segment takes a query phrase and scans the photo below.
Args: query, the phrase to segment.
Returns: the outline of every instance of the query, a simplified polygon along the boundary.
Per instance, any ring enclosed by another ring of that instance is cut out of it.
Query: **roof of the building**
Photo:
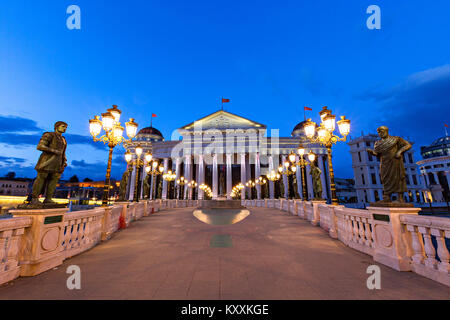
[[[303,128],[305,124],[308,121],[303,121],[299,123],[298,123],[294,128],[291,134],[294,137],[298,137],[300,135],[304,135],[304,131]]]
[[[433,146],[438,146],[446,144],[450,144],[450,138],[449,136],[445,136],[443,137],[442,137],[434,141],[430,146],[430,147]]]
[[[146,134],[150,134],[159,136],[163,138],[163,136],[161,132],[157,129],[153,127],[148,127],[141,129],[138,134],[139,135]]]

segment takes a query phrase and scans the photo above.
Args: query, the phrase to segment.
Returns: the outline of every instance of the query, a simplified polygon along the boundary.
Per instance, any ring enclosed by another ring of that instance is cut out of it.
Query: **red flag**
[[[158,117],[157,116],[156,114],[152,114],[153,119],[154,117]]]
[[[312,111],[312,108],[306,107],[305,105],[304,110],[307,111]]]
[[[444,124],[445,127],[449,128],[449,125],[448,124]]]
[[[229,103],[230,101],[230,99],[224,99],[223,97],[222,102],[223,103]]]

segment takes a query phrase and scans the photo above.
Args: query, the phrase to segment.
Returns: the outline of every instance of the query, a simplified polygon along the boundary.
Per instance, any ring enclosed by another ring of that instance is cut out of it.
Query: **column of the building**
[[[260,176],[260,157],[259,153],[256,153],[255,156],[255,182]],[[257,184],[256,186],[257,194],[257,199],[261,199],[261,185]]]
[[[194,173],[193,175],[195,165],[194,156],[190,156],[191,161],[190,162],[189,169],[189,173],[190,181],[194,181]],[[192,188],[188,188],[189,195],[189,199],[193,199],[194,191],[194,187],[190,187]]]
[[[167,199],[168,184],[166,180],[163,180],[163,186],[162,195],[162,199]],[[164,173],[167,173],[168,171],[169,162],[169,158],[164,158]]]
[[[441,184],[439,183],[438,172],[433,172],[433,174],[436,185],[437,185]]]
[[[298,165],[296,165],[296,171],[295,176],[296,174],[297,187],[297,191],[301,199],[303,197],[302,194],[302,186],[301,171],[301,167]],[[300,158],[297,154],[296,156],[296,163],[298,163],[300,159]]]
[[[307,187],[308,199],[313,199],[314,197],[313,185],[311,173],[311,167],[309,163],[306,167],[306,177],[308,184],[307,182]]]
[[[447,180],[449,191],[450,189],[450,172],[448,171],[446,171],[445,174]]]
[[[242,154],[240,155],[241,159],[241,183],[244,187],[245,186],[246,180],[246,167],[245,154]],[[241,190],[241,199],[244,200],[245,198],[246,188],[245,188]]]
[[[319,169],[320,169],[322,173],[321,174],[322,192],[322,199],[328,199],[328,191],[327,193],[328,186],[327,188],[328,184],[326,182],[326,172],[324,166],[324,160],[325,160],[322,155],[319,155],[318,157],[318,161]]]
[[[205,183],[205,171],[203,159],[203,155],[199,155],[198,158],[199,163],[198,164],[199,171],[198,180],[198,184],[200,187],[200,185]],[[199,200],[203,200],[204,198],[204,191],[200,189],[199,188],[198,195]]]
[[[226,157],[226,176],[227,194],[227,199],[231,200],[232,199],[231,194],[233,186],[232,185],[232,154],[227,154]]]
[[[134,166],[132,171],[130,184],[129,193],[129,199],[130,201],[134,200],[134,191],[135,187],[136,171],[136,166]]]
[[[282,175],[283,182],[284,186],[284,198],[288,198],[289,194],[289,185],[288,176],[286,175]],[[285,170],[286,168],[285,169],[284,164],[286,160],[286,156],[284,155],[282,155],[282,165]]]
[[[176,183],[176,182],[180,177],[181,160],[180,158],[176,158],[176,166],[175,170],[176,176],[175,184],[176,184],[175,191],[175,199],[179,199],[178,198],[180,194],[180,190],[181,186]]]
[[[217,199],[218,195],[218,161],[217,154],[214,154],[213,159],[213,180],[212,185],[213,183],[212,191],[213,195],[213,199]]]
[[[273,181],[269,181],[269,195],[270,199],[274,199],[274,183]],[[269,158],[269,173],[273,173],[272,172],[274,169],[273,158],[272,154]]]
[[[186,181],[187,182],[189,182],[191,179],[190,175],[191,157],[190,155],[186,155],[185,158],[184,177]],[[184,192],[183,199],[188,199],[189,193],[188,187],[186,182],[186,184],[184,188]]]
[[[246,170],[246,182],[251,180],[251,167],[250,163],[251,155],[249,152],[248,156],[247,154],[245,159],[246,163],[246,168],[249,170]],[[248,195],[249,200],[252,196],[252,188],[246,188],[246,191]]]
[[[149,199],[153,199],[154,185],[155,182],[154,181],[156,178],[154,174],[151,175],[150,190],[150,194]]]
[[[144,184],[147,174],[146,170],[145,172],[145,167],[144,165],[140,168],[141,172],[141,178],[142,176],[140,183],[140,199],[143,199],[144,197]]]

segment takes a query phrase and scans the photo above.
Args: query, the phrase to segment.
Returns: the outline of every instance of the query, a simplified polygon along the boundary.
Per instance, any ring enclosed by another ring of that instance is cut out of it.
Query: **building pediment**
[[[215,130],[224,131],[232,129],[243,129],[247,130],[250,129],[261,130],[266,129],[266,126],[262,124],[256,122],[231,113],[223,110],[220,110],[216,112],[205,117],[195,121],[179,129],[180,132],[199,130],[209,130],[213,129]]]

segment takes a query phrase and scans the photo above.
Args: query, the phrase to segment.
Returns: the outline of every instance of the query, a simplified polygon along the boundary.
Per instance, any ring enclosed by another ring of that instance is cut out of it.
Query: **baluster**
[[[345,217],[347,221],[346,223],[347,225],[347,233],[346,231],[347,237],[347,242],[349,242],[353,240],[353,227],[351,219],[352,218],[348,215],[345,216]]]
[[[417,226],[412,225],[408,224],[407,229],[411,234],[412,241],[411,245],[413,253],[412,259],[413,263],[418,264],[422,264],[425,258],[424,249],[424,245],[422,239],[422,238],[419,233],[418,230]]]
[[[366,240],[366,244],[367,246],[372,248],[373,246],[372,232],[371,232],[369,219],[365,218],[364,220],[365,232]]]
[[[359,237],[358,242],[363,245],[367,244],[366,243],[365,235],[365,231],[363,222],[363,218],[361,217],[357,217],[359,229]]]
[[[436,253],[435,249],[432,243],[430,232],[430,229],[425,227],[419,227],[419,232],[422,233],[424,240],[425,244],[424,245],[426,257],[425,259],[425,263],[426,267],[435,268],[437,264],[436,258],[435,260]]]
[[[1,232],[0,233],[0,272],[5,271],[5,267],[7,262],[7,247],[9,239],[11,235],[11,231],[9,230]]]
[[[437,241],[437,253],[441,261],[438,265],[439,270],[447,273],[450,272],[450,256],[448,248],[446,247],[444,230],[435,229],[431,229],[431,234],[435,236]]]
[[[20,228],[14,230],[9,242],[9,247],[7,253],[7,259],[6,266],[7,270],[10,270],[18,266],[18,256],[21,237],[24,233],[24,228]]]
[[[353,216],[352,215],[351,219],[353,222],[353,242],[358,243],[358,239],[359,233],[357,222],[355,217]]]

